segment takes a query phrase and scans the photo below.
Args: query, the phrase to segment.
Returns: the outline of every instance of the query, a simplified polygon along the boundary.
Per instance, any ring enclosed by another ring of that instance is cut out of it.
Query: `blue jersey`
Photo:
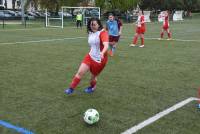
[[[119,29],[118,22],[115,20],[112,21],[108,20],[106,24],[108,31],[109,35],[114,36],[119,36]]]

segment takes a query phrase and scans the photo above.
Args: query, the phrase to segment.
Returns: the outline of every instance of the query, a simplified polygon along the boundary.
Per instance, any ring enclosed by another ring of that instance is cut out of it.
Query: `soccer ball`
[[[95,109],[88,109],[84,114],[84,120],[86,123],[91,125],[99,121],[99,114],[97,110]]]

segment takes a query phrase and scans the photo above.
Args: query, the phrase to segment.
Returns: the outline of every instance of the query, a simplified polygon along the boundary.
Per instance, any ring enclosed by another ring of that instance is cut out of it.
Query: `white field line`
[[[29,41],[15,42],[8,42],[0,43],[0,45],[7,45],[20,44],[33,43],[47,42],[56,41],[69,40],[81,39],[85,39],[87,37],[68,37],[68,38],[54,39],[39,40],[37,40],[33,41],[35,40]]]
[[[145,127],[146,126],[147,126],[151,124],[161,118],[174,111],[178,109],[191,102],[191,101],[200,100],[200,99],[192,97],[189,98],[180,102],[165,110],[159,113],[154,116],[153,116],[142,122],[123,132],[120,134],[132,134]]]
[[[163,41],[161,40],[170,41],[174,41],[187,42],[200,42],[200,40],[194,40],[180,39],[170,39],[172,40],[163,39],[159,40],[159,38],[151,38],[145,37],[146,40],[156,40]],[[126,37],[122,36],[122,39],[132,38],[134,37]]]
[[[82,39],[87,37],[67,37],[69,38],[54,39],[39,40],[29,41],[15,42],[4,42],[0,43],[0,45],[6,45],[19,44],[34,43],[46,42],[57,41],[67,40]],[[171,39],[175,41],[190,42],[200,42],[200,40],[189,40],[175,39]],[[144,39],[151,40],[158,40],[158,38],[146,38]],[[126,39],[131,37],[122,37],[122,39]],[[166,39],[161,39],[164,40],[168,40]]]
[[[193,40],[179,39],[170,39],[173,41],[188,42],[200,42],[200,40]],[[158,40],[158,38],[146,38],[144,39],[151,40]],[[162,40],[164,40],[171,41],[166,39],[161,39]]]
[[[55,28],[51,28],[47,27],[49,28],[43,27],[40,28],[28,28],[14,29],[4,29],[0,30],[2,32],[16,31],[28,31],[33,30],[31,31],[39,30],[43,30],[41,29],[46,30],[57,29]]]
[[[64,30],[69,28],[70,30],[70,28],[75,29],[75,28],[78,29],[74,26],[70,26],[72,27],[64,27],[63,29],[52,27],[46,27],[32,28],[26,28],[12,29],[1,29],[0,32],[4,32],[17,31],[30,31],[43,30],[59,30],[57,29],[62,30]]]

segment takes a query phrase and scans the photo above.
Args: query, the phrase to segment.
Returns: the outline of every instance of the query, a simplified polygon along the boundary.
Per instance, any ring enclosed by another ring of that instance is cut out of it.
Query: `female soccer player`
[[[145,24],[143,11],[139,11],[138,14],[138,19],[136,23],[136,32],[133,39],[133,43],[129,45],[132,47],[136,46],[138,38],[139,36],[141,39],[141,45],[139,47],[143,48],[144,46],[144,34],[146,30]]]
[[[111,12],[108,16],[108,19],[106,23],[106,29],[108,30],[109,36],[109,45],[110,49],[109,52],[110,56],[113,56],[118,42],[121,34],[122,32],[122,23],[118,18],[117,20]]]
[[[104,31],[103,27],[99,19],[95,18],[91,18],[88,22],[87,26],[88,36],[89,34],[88,41],[88,42],[90,46],[90,52],[86,55],[81,64],[70,85],[68,89],[65,90],[65,93],[69,95],[70,94],[72,94],[79,83],[84,74],[88,71],[92,72],[91,73],[91,75],[90,86],[85,89],[84,91],[87,93],[92,93],[95,89],[97,80],[97,76],[98,76],[105,66],[107,62],[108,58],[107,53],[107,51],[109,44],[108,32]]]
[[[171,35],[169,27],[169,18],[168,11],[164,11],[164,16],[161,16],[165,18],[164,19],[161,31],[160,38],[158,39],[162,39],[164,35],[164,31],[166,31],[168,35],[168,39],[169,41],[171,39]]]

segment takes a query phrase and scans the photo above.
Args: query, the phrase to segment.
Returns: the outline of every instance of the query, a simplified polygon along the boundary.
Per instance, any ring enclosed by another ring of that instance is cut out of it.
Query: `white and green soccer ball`
[[[84,120],[86,123],[91,125],[99,121],[99,114],[97,110],[95,109],[88,109],[84,114]]]

